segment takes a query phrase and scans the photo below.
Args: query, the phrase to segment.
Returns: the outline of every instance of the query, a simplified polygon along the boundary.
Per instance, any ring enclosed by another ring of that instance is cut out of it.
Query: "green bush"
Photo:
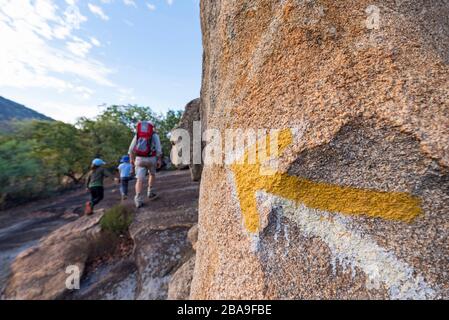
[[[102,231],[110,232],[117,235],[123,234],[127,232],[129,227],[133,220],[133,212],[128,207],[121,205],[117,205],[106,211],[106,212],[100,222],[100,224]]]
[[[87,250],[88,254],[88,259],[87,264],[92,263],[102,257],[106,257],[110,255],[113,255],[118,246],[120,242],[120,235],[118,235],[109,231],[105,231],[100,233],[90,240],[88,246]],[[76,247],[74,250],[76,254]],[[81,250],[85,250],[84,248]]]

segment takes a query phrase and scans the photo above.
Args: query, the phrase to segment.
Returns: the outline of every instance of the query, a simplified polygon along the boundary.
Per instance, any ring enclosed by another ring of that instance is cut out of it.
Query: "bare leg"
[[[137,179],[137,181],[135,185],[136,195],[138,195],[142,193],[143,185],[143,180],[139,179]]]
[[[137,179],[135,186],[136,193],[135,200],[135,204],[137,208],[140,208],[143,204],[142,193],[141,195],[143,188],[143,180],[141,179]]]
[[[153,188],[156,178],[157,177],[153,174],[149,176],[149,188]]]
[[[157,196],[155,192],[154,191],[154,185],[156,178],[155,174],[150,174],[149,181],[148,189],[148,193],[147,194],[148,198],[153,200],[157,198]]]

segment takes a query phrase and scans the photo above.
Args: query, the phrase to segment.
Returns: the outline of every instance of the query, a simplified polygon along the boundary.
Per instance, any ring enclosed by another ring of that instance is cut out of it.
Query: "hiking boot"
[[[128,196],[124,195],[123,196],[122,194],[121,199],[122,202],[127,200],[128,198]]]
[[[150,199],[152,201],[158,198],[158,195],[155,193],[151,191],[149,191],[147,195],[148,199]]]
[[[85,205],[85,215],[89,215],[88,216],[93,214],[93,210],[92,206],[90,202],[87,202]]]
[[[143,206],[143,202],[140,196],[141,195],[136,195],[134,199],[134,201],[136,208],[141,208]]]

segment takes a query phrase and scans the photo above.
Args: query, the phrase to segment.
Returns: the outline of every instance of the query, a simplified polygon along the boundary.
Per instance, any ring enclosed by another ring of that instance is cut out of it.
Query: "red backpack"
[[[135,146],[133,151],[136,156],[143,157],[156,156],[156,151],[152,149],[152,138],[154,131],[154,125],[150,122],[143,121],[138,123],[137,128],[137,137]]]

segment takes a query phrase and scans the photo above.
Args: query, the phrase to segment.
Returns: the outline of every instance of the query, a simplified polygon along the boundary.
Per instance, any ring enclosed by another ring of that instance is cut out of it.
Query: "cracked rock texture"
[[[287,201],[268,194],[259,205],[265,211],[267,223],[257,234],[249,233],[244,226],[232,172],[227,165],[204,166],[202,177],[199,208],[199,234],[191,299],[260,299],[291,298],[390,299],[449,298],[449,224],[449,177],[449,2],[432,0],[396,1],[258,0],[202,1],[201,7],[204,54],[201,112],[203,129],[254,128],[282,129],[298,127],[306,128],[280,157],[280,170],[312,181],[385,192],[406,192],[421,199],[422,214],[409,223],[362,216],[344,218],[337,212],[318,212],[302,206],[287,209]],[[352,237],[347,243],[335,238],[335,230],[346,230],[342,237]],[[322,220],[307,219],[314,214],[320,215]]]

